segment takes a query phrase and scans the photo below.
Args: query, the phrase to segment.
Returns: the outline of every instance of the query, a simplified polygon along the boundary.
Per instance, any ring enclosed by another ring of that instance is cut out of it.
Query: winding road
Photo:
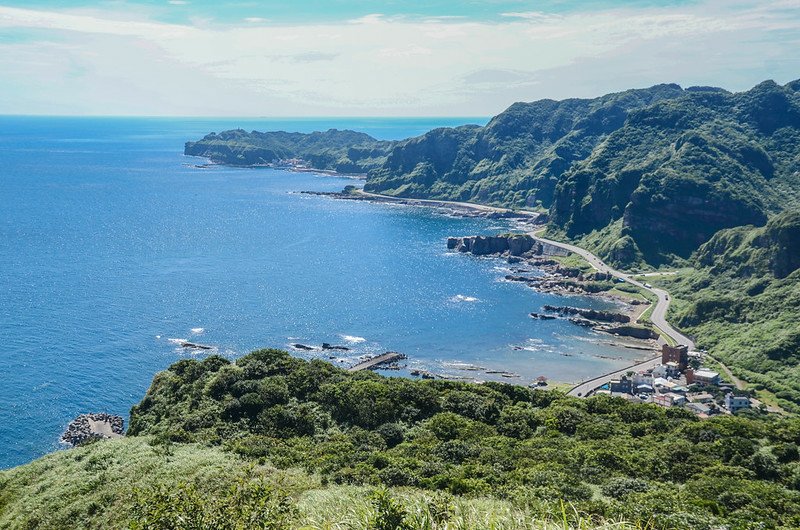
[[[651,287],[634,279],[630,275],[612,268],[606,264],[599,258],[585,249],[569,244],[543,238],[538,235],[541,230],[529,234],[539,241],[568,250],[581,256],[594,268],[600,272],[609,274],[656,295],[657,299],[650,318],[653,323],[661,332],[669,337],[678,344],[683,344],[688,346],[691,351],[695,348],[694,342],[688,337],[678,331],[667,322],[666,317],[670,302],[669,294],[662,289]],[[584,382],[572,388],[567,394],[574,396],[583,396],[613,379],[621,376],[632,370],[646,370],[660,364],[661,357],[659,356],[640,363]]]

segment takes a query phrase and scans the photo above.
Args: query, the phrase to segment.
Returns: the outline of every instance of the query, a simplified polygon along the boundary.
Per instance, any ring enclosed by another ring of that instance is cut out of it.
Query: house
[[[720,381],[720,377],[719,373],[705,368],[702,368],[695,371],[690,369],[686,370],[686,379],[688,384],[697,383],[711,385],[719,385]]]
[[[623,376],[619,379],[612,379],[609,383],[609,390],[613,393],[623,393],[630,394],[632,391],[632,384],[631,379],[626,376]]]
[[[661,362],[665,365],[671,362],[673,362],[677,364],[681,373],[688,367],[688,346],[685,345],[671,346],[665,343],[662,347],[662,358]]]
[[[676,384],[664,378],[658,377],[660,378],[655,378],[653,384],[654,388],[665,388],[670,389],[674,387],[675,385]]]
[[[667,369],[666,365],[661,364],[656,366],[652,369],[652,374],[654,378],[665,378],[669,375],[667,373]]]
[[[670,361],[663,364],[666,368],[667,376],[675,378],[679,377],[682,370],[680,364],[674,361]]]
[[[750,401],[749,397],[740,396],[736,396],[731,393],[725,394],[724,403],[725,408],[729,410],[733,414],[744,408],[750,408]]]
[[[703,414],[707,416],[711,414],[711,407],[707,404],[697,402],[694,402],[686,404],[686,408],[697,414]]]
[[[705,393],[695,393],[688,396],[689,401],[696,403],[709,403],[715,401],[712,395],[708,393],[704,392]]]
[[[635,373],[631,376],[632,384],[635,388],[641,385],[648,385],[652,387],[654,378],[652,373],[641,371],[642,372]]]
[[[686,397],[670,392],[667,393],[654,395],[653,398],[653,403],[666,408],[677,406],[681,405],[686,402]]]

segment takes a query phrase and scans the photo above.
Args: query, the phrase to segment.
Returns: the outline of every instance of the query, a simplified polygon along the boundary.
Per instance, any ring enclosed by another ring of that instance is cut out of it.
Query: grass
[[[157,483],[174,484],[183,481],[202,484],[206,491],[225,487],[231,477],[246,471],[250,465],[235,455],[216,449],[191,444],[167,446],[151,445],[149,438],[126,438],[118,440],[99,442],[83,447],[53,453],[28,464],[0,473],[0,528],[125,528],[132,496],[135,489],[150,487]],[[292,485],[295,491],[309,488],[319,484],[306,475],[260,467],[257,472],[275,481]]]
[[[105,441],[51,454],[26,465],[0,472],[0,529],[100,529],[127,528],[132,518],[131,508],[137,492],[160,486],[170,493],[181,489],[183,484],[195,485],[204,501],[209,501],[235,483],[237,477],[247,476],[251,480],[262,480],[289,496],[298,516],[290,528],[309,530],[367,530],[375,528],[376,506],[373,501],[375,489],[369,486],[323,485],[318,477],[298,470],[279,470],[269,465],[254,465],[229,452],[193,444],[161,444],[148,437],[129,437],[117,440]],[[408,530],[462,530],[475,529],[516,530],[621,530],[641,528],[620,522],[591,521],[566,507],[564,513],[553,513],[549,518],[535,517],[523,506],[492,498],[450,496],[408,488],[398,488],[387,491],[398,503],[405,516]]]
[[[473,530],[477,529],[512,530],[590,530],[633,529],[638,527],[621,522],[597,522],[571,512],[569,506],[565,507],[566,514],[555,513],[548,519],[532,517],[525,509],[518,507],[507,501],[488,498],[455,498],[448,506],[450,515],[446,523],[436,521],[437,513],[441,513],[441,497],[407,488],[392,490],[392,496],[405,507],[408,530]],[[299,512],[306,514],[301,518],[301,529],[306,530],[371,530],[375,528],[370,522],[374,510],[371,499],[374,488],[350,486],[338,486],[304,493],[298,503]]]
[[[595,269],[591,264],[578,254],[571,253],[567,256],[548,256],[548,258],[558,262],[564,267],[581,269],[584,273],[593,272]]]

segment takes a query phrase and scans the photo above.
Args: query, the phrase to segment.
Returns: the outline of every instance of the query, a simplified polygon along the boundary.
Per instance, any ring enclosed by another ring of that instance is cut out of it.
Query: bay
[[[640,353],[603,343],[609,339],[562,320],[536,321],[527,316],[548,303],[604,308],[610,303],[584,297],[561,298],[501,280],[507,271],[501,261],[448,253],[445,240],[450,235],[492,234],[509,228],[496,220],[452,218],[430,209],[345,201],[295,193],[302,190],[338,191],[352,179],[266,169],[195,168],[199,160],[182,156],[183,143],[211,132],[232,128],[309,132],[333,127],[358,129],[380,138],[395,139],[421,134],[431,128],[486,121],[479,119],[171,119],[0,117],[0,429],[0,469],[21,464],[59,447],[58,438],[68,422],[79,413],[101,411],[125,415],[142,398],[154,374],[178,359],[208,354],[178,347],[178,338],[215,346],[213,352],[233,358],[260,347],[288,348],[292,344],[341,344],[353,350],[333,354],[295,352],[348,366],[364,355],[393,350],[407,354],[407,369],[387,375],[406,375],[413,368],[481,379],[496,377],[484,371],[505,370],[521,376],[510,381],[525,384],[541,374],[558,381],[576,381],[630,364]],[[471,364],[485,370],[462,370]]]

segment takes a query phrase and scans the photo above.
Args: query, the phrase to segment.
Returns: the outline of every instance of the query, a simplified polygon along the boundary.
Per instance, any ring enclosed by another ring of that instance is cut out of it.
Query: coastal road
[[[666,317],[670,302],[669,294],[662,289],[648,286],[625,273],[612,268],[606,264],[599,258],[585,249],[572,245],[543,238],[538,235],[539,231],[531,232],[531,236],[540,241],[568,250],[581,256],[594,268],[599,272],[606,273],[652,293],[657,296],[657,301],[654,307],[650,318],[652,322],[661,332],[669,337],[678,344],[683,344],[688,346],[691,351],[696,347],[690,338],[676,330],[667,322]],[[574,396],[585,396],[590,392],[614,379],[624,375],[629,371],[638,371],[652,368],[660,364],[661,356],[652,359],[582,383],[572,388],[567,394]]]
[[[657,301],[653,309],[651,320],[656,327],[677,343],[687,345],[691,351],[695,347],[694,343],[690,338],[673,328],[666,320],[666,315],[670,302],[669,294],[662,289],[647,286],[643,283],[634,279],[630,275],[612,268],[606,264],[599,258],[585,249],[569,244],[543,238],[538,235],[541,230],[529,234],[539,241],[568,250],[581,256],[596,270],[624,280],[630,284],[657,295]]]
[[[631,371],[641,371],[653,368],[661,363],[661,355],[639,363],[595,378],[584,382],[576,386],[569,390],[568,395],[579,397],[584,397],[584,396],[607,383],[613,379],[617,379]]]
[[[394,202],[409,205],[416,205],[438,207],[457,207],[465,209],[483,212],[514,213],[527,216],[534,218],[541,214],[526,210],[512,210],[507,208],[464,202],[429,199],[422,199],[398,197],[367,192],[362,190],[357,190],[358,195],[384,202]]]

